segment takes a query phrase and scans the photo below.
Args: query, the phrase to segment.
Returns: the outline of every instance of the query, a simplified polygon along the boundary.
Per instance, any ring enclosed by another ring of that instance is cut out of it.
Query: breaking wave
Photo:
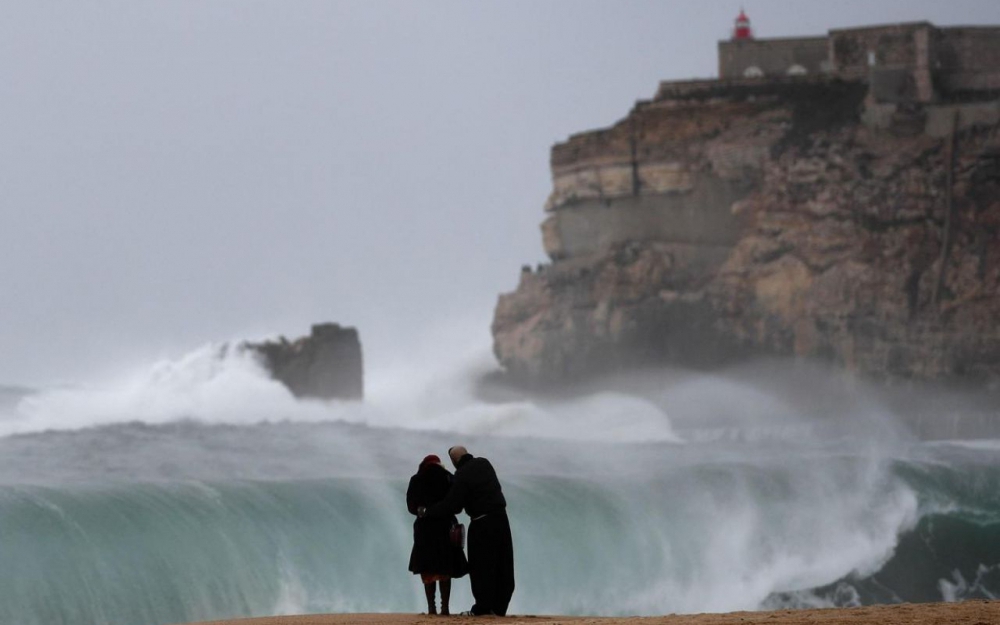
[[[980,459],[960,466],[910,461],[883,462],[847,454],[811,454],[765,460],[757,453],[724,460],[705,451],[657,465],[642,457],[642,470],[628,475],[609,454],[603,472],[579,467],[577,478],[517,471],[519,460],[503,452],[493,458],[505,477],[515,538],[518,587],[511,609],[516,613],[656,614],[747,609],[995,598],[1000,589],[1000,470]],[[0,621],[27,625],[69,623],[164,623],[271,614],[360,611],[418,611],[421,605],[419,584],[406,572],[411,523],[402,506],[405,474],[399,478],[332,477],[313,480],[125,483],[97,486],[0,486],[5,569],[0,576]],[[470,600],[465,581],[456,585],[455,605],[464,608]],[[651,457],[671,455],[671,448],[656,445]]]
[[[593,390],[565,398],[509,394],[489,402],[478,398],[475,384],[490,367],[489,357],[474,349],[438,366],[371,372],[366,402],[297,402],[246,354],[210,345],[175,361],[162,362],[104,386],[43,391],[23,397],[0,421],[0,553],[0,622],[53,625],[83,622],[156,624],[287,613],[421,610],[421,588],[406,570],[411,531],[403,500],[404,485],[419,458],[461,442],[495,462],[508,496],[515,542],[517,583],[512,612],[616,615],[993,598],[1000,592],[1000,448],[996,441],[923,443],[906,435],[875,401],[825,402],[811,389],[784,393],[726,376],[693,376],[668,385],[654,379],[644,392]],[[463,581],[452,597],[457,610],[472,600]]]
[[[481,350],[461,355],[431,368],[390,369],[372,374],[365,402],[297,401],[283,385],[273,380],[250,351],[209,344],[176,360],[163,361],[104,385],[50,390],[25,397],[0,420],[0,436],[49,430],[67,430],[129,422],[159,424],[191,419],[206,423],[247,424],[282,421],[307,422],[335,421],[380,427],[449,431],[467,434],[629,441],[678,440],[664,411],[649,401],[619,393],[605,393],[544,405],[524,399],[493,404],[474,399],[477,376],[489,370],[493,358]]]

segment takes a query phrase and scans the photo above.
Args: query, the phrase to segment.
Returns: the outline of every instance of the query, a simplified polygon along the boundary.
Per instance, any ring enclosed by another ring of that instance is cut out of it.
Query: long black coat
[[[408,569],[415,574],[437,574],[452,577],[462,577],[468,572],[468,564],[463,550],[451,542],[450,534],[451,526],[458,523],[455,515],[432,518],[417,518],[414,522],[414,542]],[[407,507],[410,513],[416,516],[418,507],[427,507],[444,499],[451,487],[452,475],[439,464],[429,463],[423,465],[410,480],[407,492]]]
[[[470,454],[465,454],[457,464],[457,469],[452,481],[452,486],[443,500],[434,506],[429,506],[426,512],[428,517],[442,517],[456,514],[464,508],[469,517],[473,519],[487,514],[505,512],[506,501],[499,481],[492,465],[487,459],[474,457]]]

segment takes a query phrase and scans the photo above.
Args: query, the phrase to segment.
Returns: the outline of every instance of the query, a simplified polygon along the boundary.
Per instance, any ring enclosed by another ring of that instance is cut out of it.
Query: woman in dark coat
[[[441,586],[441,614],[448,615],[451,586],[451,578],[464,576],[467,572],[468,565],[462,546],[453,542],[451,536],[452,527],[458,523],[455,516],[440,518],[417,518],[414,522],[414,543],[409,563],[409,571],[420,575],[425,588],[429,614],[437,614],[435,603],[435,581]],[[435,455],[428,455],[420,464],[417,473],[411,477],[407,492],[407,508],[416,517],[418,508],[429,506],[443,499],[449,491],[452,480],[452,474],[441,465],[440,459]]]

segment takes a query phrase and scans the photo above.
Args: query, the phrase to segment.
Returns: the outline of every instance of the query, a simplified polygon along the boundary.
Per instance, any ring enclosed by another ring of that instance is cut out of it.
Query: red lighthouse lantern
[[[733,35],[733,40],[751,40],[754,38],[749,19],[742,8],[736,20]]]

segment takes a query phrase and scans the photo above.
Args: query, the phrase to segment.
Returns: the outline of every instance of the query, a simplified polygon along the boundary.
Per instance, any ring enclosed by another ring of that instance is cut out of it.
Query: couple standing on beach
[[[407,492],[407,508],[417,518],[414,523],[414,543],[409,565],[409,571],[421,575],[427,597],[429,614],[436,614],[435,597],[435,582],[439,584],[441,592],[441,614],[449,614],[451,579],[469,573],[474,603],[468,615],[505,615],[515,587],[512,538],[502,489],[493,467],[487,459],[473,457],[463,446],[454,446],[447,452],[456,470],[454,476],[444,468],[437,456],[429,455],[421,462],[417,473],[411,478]],[[464,508],[471,520],[468,535],[468,562],[462,549],[460,534],[452,529],[459,524],[455,516]]]

